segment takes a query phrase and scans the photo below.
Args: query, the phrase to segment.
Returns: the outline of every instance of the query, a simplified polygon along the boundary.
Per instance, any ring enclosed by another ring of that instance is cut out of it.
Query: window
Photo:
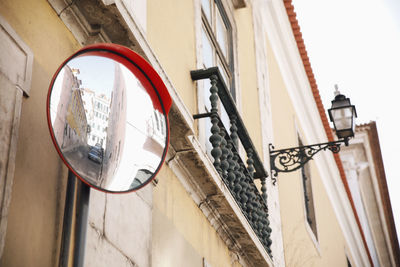
[[[221,0],[201,0],[201,15],[202,19],[201,32],[201,60],[203,69],[218,66],[225,83],[231,94],[233,99],[236,100],[236,93],[234,83],[234,71],[232,27],[222,3]],[[210,81],[207,79],[202,81],[202,94],[203,98],[201,104],[205,112],[210,112],[211,108],[211,104],[209,99],[210,95],[210,89],[211,85]],[[205,148],[210,157],[211,157],[212,144],[208,141],[211,135],[211,124],[210,120],[205,120]],[[219,104],[220,117],[228,133],[230,125],[229,118],[225,110],[221,104]]]
[[[203,66],[206,68],[218,66],[224,79],[225,84],[230,88],[233,99],[235,99],[235,90],[233,84],[233,74],[234,68],[233,59],[232,28],[222,4],[221,0],[202,0],[202,24],[201,31],[202,53]],[[205,82],[205,88],[208,92],[209,88]]]
[[[312,188],[310,171],[310,167],[308,163],[302,166],[301,171],[302,179],[304,194],[304,199],[306,218],[307,222],[315,236],[316,239],[318,239],[317,233],[316,220],[315,214],[314,203]],[[303,144],[300,138],[299,139],[299,146],[303,146]]]

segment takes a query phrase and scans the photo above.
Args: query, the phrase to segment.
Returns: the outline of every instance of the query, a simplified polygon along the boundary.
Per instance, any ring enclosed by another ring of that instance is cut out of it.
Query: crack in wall
[[[139,265],[136,264],[133,259],[132,259],[123,252],[119,247],[109,240],[105,234],[105,232],[95,226],[94,223],[90,222],[89,225],[97,234],[101,242],[105,242],[113,248],[121,255],[123,256],[130,266],[134,267],[138,267]],[[104,223],[103,226],[104,228]]]

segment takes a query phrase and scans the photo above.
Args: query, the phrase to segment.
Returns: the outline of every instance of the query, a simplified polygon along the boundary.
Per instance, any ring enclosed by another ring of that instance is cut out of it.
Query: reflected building
[[[107,139],[106,140],[105,155],[103,161],[104,167],[103,167],[105,178],[103,178],[103,182],[107,184],[109,182],[106,177],[112,177],[118,167],[124,146],[126,121],[126,111],[127,107],[126,102],[126,85],[120,66],[116,62],[115,67],[114,82],[109,109],[108,126],[106,132]]]
[[[152,100],[140,81],[131,75],[129,71],[120,65],[116,65],[113,91],[110,109],[110,122],[107,134],[108,136],[103,170],[107,170],[107,175],[103,182],[103,186],[110,190],[127,190],[139,186],[144,183],[150,178],[157,168],[164,150],[166,137],[165,118],[163,114],[154,109]],[[125,104],[129,102],[129,107]]]
[[[88,143],[89,145],[92,135],[91,136],[92,126],[93,128],[92,124],[94,115],[93,108],[94,105],[93,100],[95,96],[95,92],[92,90],[88,88],[81,88],[81,94],[85,111],[87,119],[88,127]]]
[[[51,111],[53,120],[52,122],[54,130],[54,134],[59,146],[63,152],[69,151],[87,143],[87,120],[80,89],[81,81],[76,77],[80,73],[78,69],[73,69],[66,65],[59,75],[59,83],[55,84],[55,87],[59,87],[59,94],[52,97],[52,104]]]
[[[72,91],[71,101],[68,110],[67,121],[64,136],[66,136],[68,130],[68,138],[65,138],[65,142],[64,145],[66,149],[78,147],[87,143],[87,121],[81,96],[81,91],[78,89]]]
[[[91,89],[86,88],[82,89],[82,93],[86,112],[88,119],[88,124],[90,130],[88,136],[88,143],[91,147],[99,143],[104,150],[106,146],[107,134],[107,130],[109,117],[110,107],[110,99],[104,94],[97,94]]]
[[[105,150],[106,145],[107,135],[107,131],[109,116],[109,112],[110,100],[104,93],[99,95],[95,95],[94,99],[93,114],[93,118],[90,136],[89,144],[91,145],[100,144]]]
[[[130,184],[130,188],[134,188],[139,186],[150,178],[156,170],[157,166],[154,162],[158,162],[162,155],[163,154],[166,140],[166,136],[165,119],[164,115],[156,110],[154,110],[151,115],[146,121],[146,136],[145,140],[141,149],[142,157],[145,159],[156,159],[154,160],[144,160],[142,164],[137,164],[137,171],[135,171],[132,183]],[[137,88],[143,88],[139,81],[137,83]],[[138,163],[140,161],[135,161]]]
[[[166,131],[165,126],[166,124],[164,115],[155,109],[151,114],[151,115],[146,121],[146,137],[142,147],[141,146],[141,151],[143,158],[148,160],[143,160],[142,164],[137,164],[137,168],[136,175],[134,172],[134,179],[130,186],[130,188],[136,187],[147,181],[152,175],[156,171],[157,165],[155,162],[159,162],[164,151],[165,144],[166,140]],[[143,88],[139,81],[137,83],[137,88]],[[138,163],[140,161],[135,161]]]
[[[166,133],[165,124],[166,126],[165,116],[157,110],[154,110],[151,116],[147,122],[147,138],[145,143],[143,149],[160,157],[163,153],[165,145]]]

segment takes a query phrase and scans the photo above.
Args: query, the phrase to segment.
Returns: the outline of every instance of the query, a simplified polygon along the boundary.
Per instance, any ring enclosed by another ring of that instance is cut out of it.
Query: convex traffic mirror
[[[81,49],[66,60],[59,68],[55,74],[50,85],[47,101],[47,114],[50,133],[53,141],[60,156],[71,171],[79,178],[90,186],[102,191],[118,193],[134,191],[144,186],[154,179],[164,161],[167,151],[169,139],[169,127],[167,115],[171,105],[171,99],[163,82],[156,72],[142,57],[125,47],[113,44],[97,44]]]

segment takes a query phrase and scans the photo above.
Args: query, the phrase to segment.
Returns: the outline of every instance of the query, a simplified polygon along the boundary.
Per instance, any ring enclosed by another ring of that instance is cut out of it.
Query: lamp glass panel
[[[347,129],[352,128],[353,124],[353,109],[351,106],[349,107],[339,109],[335,109],[331,110],[331,112],[336,129],[337,130]]]

